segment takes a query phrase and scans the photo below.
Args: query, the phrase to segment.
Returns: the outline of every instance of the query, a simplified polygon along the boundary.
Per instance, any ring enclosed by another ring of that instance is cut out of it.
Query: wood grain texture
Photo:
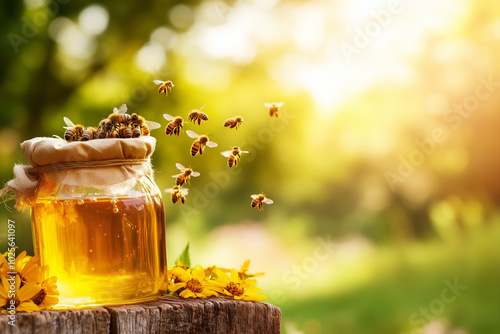
[[[157,334],[164,333],[252,333],[272,334],[281,332],[281,311],[276,306],[261,302],[239,301],[223,298],[193,299],[185,299],[169,296],[164,296],[153,302],[129,305],[104,307],[88,309],[43,311],[30,313],[17,313],[16,318],[16,327],[10,326],[6,315],[0,315],[0,333],[11,334],[21,334],[25,333],[42,334],[49,333],[53,334],[108,333],[118,334],[139,333]]]

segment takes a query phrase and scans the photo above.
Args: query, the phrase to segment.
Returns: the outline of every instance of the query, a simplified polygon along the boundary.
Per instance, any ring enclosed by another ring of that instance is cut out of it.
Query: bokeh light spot
[[[83,32],[90,35],[98,35],[102,33],[106,29],[109,20],[109,16],[107,10],[103,7],[99,5],[91,5],[82,10],[79,16],[79,24]]]
[[[185,29],[189,27],[193,23],[194,17],[193,12],[189,6],[181,4],[172,8],[169,13],[169,19],[173,26],[179,29]]]
[[[142,70],[146,72],[158,71],[165,65],[166,61],[166,56],[165,51],[161,45],[154,43],[148,43],[142,47],[139,51],[136,56],[136,63],[138,67]]]

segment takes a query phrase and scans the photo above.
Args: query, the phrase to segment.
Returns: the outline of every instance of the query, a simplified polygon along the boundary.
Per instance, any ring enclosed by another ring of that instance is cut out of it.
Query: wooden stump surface
[[[205,299],[185,299],[169,296],[164,296],[155,301],[130,305],[68,310],[52,310],[27,313],[16,313],[16,327],[9,325],[7,315],[0,315],[0,333],[66,334],[109,333],[117,334],[144,333],[152,334],[163,333],[257,333],[273,334],[281,332],[281,312],[279,308],[273,305],[261,302],[239,301],[217,297],[213,297]]]

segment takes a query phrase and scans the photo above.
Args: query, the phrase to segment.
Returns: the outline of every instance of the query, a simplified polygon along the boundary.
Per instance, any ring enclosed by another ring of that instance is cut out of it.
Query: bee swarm
[[[149,136],[150,130],[157,127],[156,125],[150,126],[155,123],[147,121],[141,116],[135,113],[131,114],[126,114],[127,108],[124,103],[120,108],[121,109],[114,108],[113,113],[109,115],[106,119],[101,120],[97,128],[91,127],[85,127],[79,124],[75,125],[68,118],[64,118],[66,124],[64,138],[67,142],[78,141],[86,141],[95,139],[118,138],[137,138],[141,136]]]

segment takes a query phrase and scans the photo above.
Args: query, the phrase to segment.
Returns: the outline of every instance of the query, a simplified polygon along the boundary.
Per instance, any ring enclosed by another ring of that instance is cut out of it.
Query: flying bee
[[[185,182],[186,183],[190,184],[190,176],[197,177],[201,174],[199,172],[195,172],[192,168],[185,168],[182,164],[178,163],[176,163],[176,167],[182,172],[180,174],[174,175],[171,177],[176,177],[176,185],[179,186],[183,186]]]
[[[122,104],[119,109],[115,107],[113,110],[113,113],[108,116],[108,119],[112,122],[115,127],[119,127],[120,124],[125,125],[127,125],[130,120],[131,116],[130,115],[125,112],[127,112],[127,108],[126,104]]]
[[[208,121],[208,118],[209,119],[206,113],[200,111],[204,108],[205,104],[203,106],[196,110],[196,109],[191,111],[189,114],[189,120],[194,123],[198,122],[199,125],[201,125],[201,120]]]
[[[281,103],[272,102],[274,103],[264,103],[264,106],[268,108],[269,108],[269,113],[271,117],[275,115],[276,117],[280,116],[278,114],[279,110],[284,104],[284,102],[279,102]]]
[[[168,92],[171,92],[172,87],[174,87],[174,85],[171,80],[170,82],[169,80],[165,81],[157,80],[153,80],[153,83],[157,85],[160,85],[158,91],[160,94],[164,92],[166,96],[168,96]]]
[[[184,124],[183,118],[179,116],[175,117],[172,116],[168,114],[163,115],[166,120],[171,121],[166,127],[164,132],[168,135],[170,135],[175,134],[177,138],[178,137],[180,133],[181,132],[179,131],[184,130],[183,122]]]
[[[132,129],[127,126],[122,126],[117,130],[119,139],[120,138],[131,138],[132,136]]]
[[[165,192],[170,193],[171,193],[171,199],[174,204],[178,202],[182,203],[183,205],[185,202],[185,195],[187,195],[188,191],[188,189],[182,188],[180,186],[176,185],[171,189],[166,189]]]
[[[257,206],[259,210],[259,211],[263,211],[263,203],[269,204],[273,204],[273,201],[265,196],[263,193],[261,193],[257,195],[251,195],[252,200],[253,199],[251,203],[252,208]]]
[[[68,142],[81,140],[82,138],[83,132],[85,128],[84,127],[84,126],[79,124],[75,125],[69,118],[65,117],[64,118],[64,122],[65,122],[67,126],[63,128],[67,129],[66,130],[64,136],[64,137]]]
[[[239,147],[235,145],[232,149],[232,150],[221,152],[223,156],[228,158],[228,166],[231,167],[234,165],[236,168],[241,157],[241,153],[250,153],[247,151],[241,151]]]
[[[237,116],[237,117],[227,119],[224,123],[224,127],[234,128],[238,129],[238,128],[244,121],[242,117],[241,116]]]
[[[87,127],[83,132],[82,136],[82,140],[85,141],[86,141],[98,138],[97,137],[97,131],[95,128],[91,127]]]
[[[200,155],[204,154],[203,153],[203,148],[206,146],[213,148],[213,147],[217,147],[217,143],[210,141],[208,136],[206,135],[199,135],[194,132],[190,130],[185,131],[189,137],[193,138],[197,138],[193,143],[190,151],[192,156],[194,156],[199,152]]]

